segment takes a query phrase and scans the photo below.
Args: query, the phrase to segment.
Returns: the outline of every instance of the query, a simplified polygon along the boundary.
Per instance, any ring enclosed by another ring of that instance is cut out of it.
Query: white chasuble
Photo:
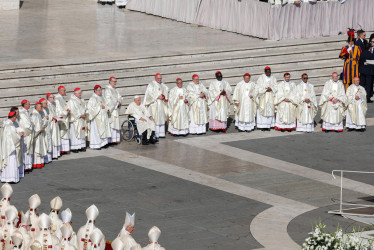
[[[189,112],[188,114],[189,106],[184,102],[187,98],[187,90],[184,88],[175,87],[170,91],[169,96],[169,103],[168,101],[169,107],[168,106],[170,121],[169,125],[171,125],[174,129],[179,130],[185,130],[189,128]],[[179,98],[182,97],[182,99]]]
[[[147,87],[143,103],[145,107],[149,108],[149,111],[152,117],[154,118],[156,125],[164,125],[168,119],[168,87],[163,83],[157,83],[156,81],[152,81]],[[164,100],[158,99],[158,98],[161,94],[162,95],[166,98]]]

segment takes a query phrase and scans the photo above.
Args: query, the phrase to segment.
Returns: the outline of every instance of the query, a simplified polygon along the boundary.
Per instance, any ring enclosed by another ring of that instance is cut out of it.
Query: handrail
[[[335,177],[334,172],[338,172],[342,173],[340,175],[341,180],[339,181],[341,182],[340,189],[340,201],[339,212],[342,213],[343,199],[343,173],[351,173],[368,174],[374,174],[374,172],[363,171],[359,171],[343,170],[333,170],[332,172],[332,176],[335,180],[336,179],[336,175]],[[355,204],[358,205],[362,205],[360,204]],[[366,205],[361,204],[364,206]],[[351,205],[353,205],[352,203]]]
[[[360,171],[343,170],[342,170],[333,170],[332,173],[333,178],[336,179],[335,174],[334,176],[334,172],[339,172],[337,171],[341,172],[354,173],[363,173],[370,174],[374,174],[374,172]]]

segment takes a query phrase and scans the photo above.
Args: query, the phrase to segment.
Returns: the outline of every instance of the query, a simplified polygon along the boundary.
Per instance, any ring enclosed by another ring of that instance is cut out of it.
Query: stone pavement
[[[103,6],[99,5],[94,1],[56,0],[24,0],[20,11],[1,12],[0,19],[0,33],[5,35],[0,37],[0,53],[2,57],[0,63],[19,62],[25,63],[40,62],[47,60],[60,62],[64,59],[74,60],[86,58],[115,57],[119,55],[123,57],[177,54],[191,52],[205,51],[207,47],[214,48],[226,48],[245,47],[249,44],[255,44],[261,40],[237,34],[201,27],[197,27],[140,13],[120,10],[114,6],[107,5]]]
[[[104,232],[108,240],[113,240],[123,224],[126,211],[137,213],[134,237],[143,245],[147,243],[147,229],[156,224],[163,231],[160,242],[168,249],[298,249],[313,225],[320,220],[328,224],[328,229],[333,230],[339,225],[348,232],[355,228],[368,226],[327,213],[328,210],[338,209],[340,179],[332,180],[331,169],[346,169],[372,171],[371,157],[374,120],[373,105],[369,107],[368,126],[366,133],[352,132],[324,134],[318,126],[313,134],[254,131],[250,133],[236,133],[232,123],[228,133],[209,133],[203,136],[169,137],[161,140],[159,144],[146,146],[138,145],[134,142],[126,142],[100,151],[88,150],[84,153],[67,155],[39,170],[35,170],[14,187],[15,192],[12,201],[19,210],[27,210],[27,198],[37,192],[43,201],[39,211],[48,213],[50,200],[55,196],[61,196],[64,203],[63,208],[69,207],[73,212],[73,225],[76,231],[85,221],[84,210],[92,204],[96,204],[101,212],[96,223]],[[374,185],[371,177],[350,175],[345,180],[344,201],[370,203],[374,194]]]

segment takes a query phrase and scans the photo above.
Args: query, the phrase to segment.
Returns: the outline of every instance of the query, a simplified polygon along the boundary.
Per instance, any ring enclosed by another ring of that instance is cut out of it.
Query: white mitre
[[[64,210],[61,213],[61,219],[64,224],[66,223],[70,223],[72,218],[72,213],[70,209],[68,208]]]
[[[28,201],[29,203],[29,208],[33,210],[35,210],[40,206],[41,202],[40,197],[36,194],[35,194],[31,196]]]
[[[92,222],[96,220],[97,216],[99,215],[99,211],[97,207],[95,205],[91,205],[88,209],[87,207],[86,214],[86,216],[88,221],[92,221]]]
[[[161,230],[158,227],[154,226],[149,230],[148,236],[150,241],[150,242],[154,243],[158,242],[158,240],[161,234]]]
[[[50,205],[51,209],[57,212],[60,211],[60,210],[63,204],[62,201],[62,199],[58,196],[54,198],[50,201]]]
[[[132,215],[127,212],[126,211],[126,216],[125,223],[123,227],[125,228],[129,226],[135,226],[135,213],[132,214]]]
[[[5,199],[9,200],[13,192],[13,190],[10,184],[6,183],[0,188],[0,192],[2,193],[3,199]]]

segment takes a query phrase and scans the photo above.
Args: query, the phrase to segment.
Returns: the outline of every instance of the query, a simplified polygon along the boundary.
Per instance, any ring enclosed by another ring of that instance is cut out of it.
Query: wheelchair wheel
[[[142,144],[142,141],[140,137],[136,137],[136,142],[138,145]]]
[[[129,141],[133,140],[135,131],[133,123],[127,119],[122,123],[121,130],[121,135],[124,141]]]

